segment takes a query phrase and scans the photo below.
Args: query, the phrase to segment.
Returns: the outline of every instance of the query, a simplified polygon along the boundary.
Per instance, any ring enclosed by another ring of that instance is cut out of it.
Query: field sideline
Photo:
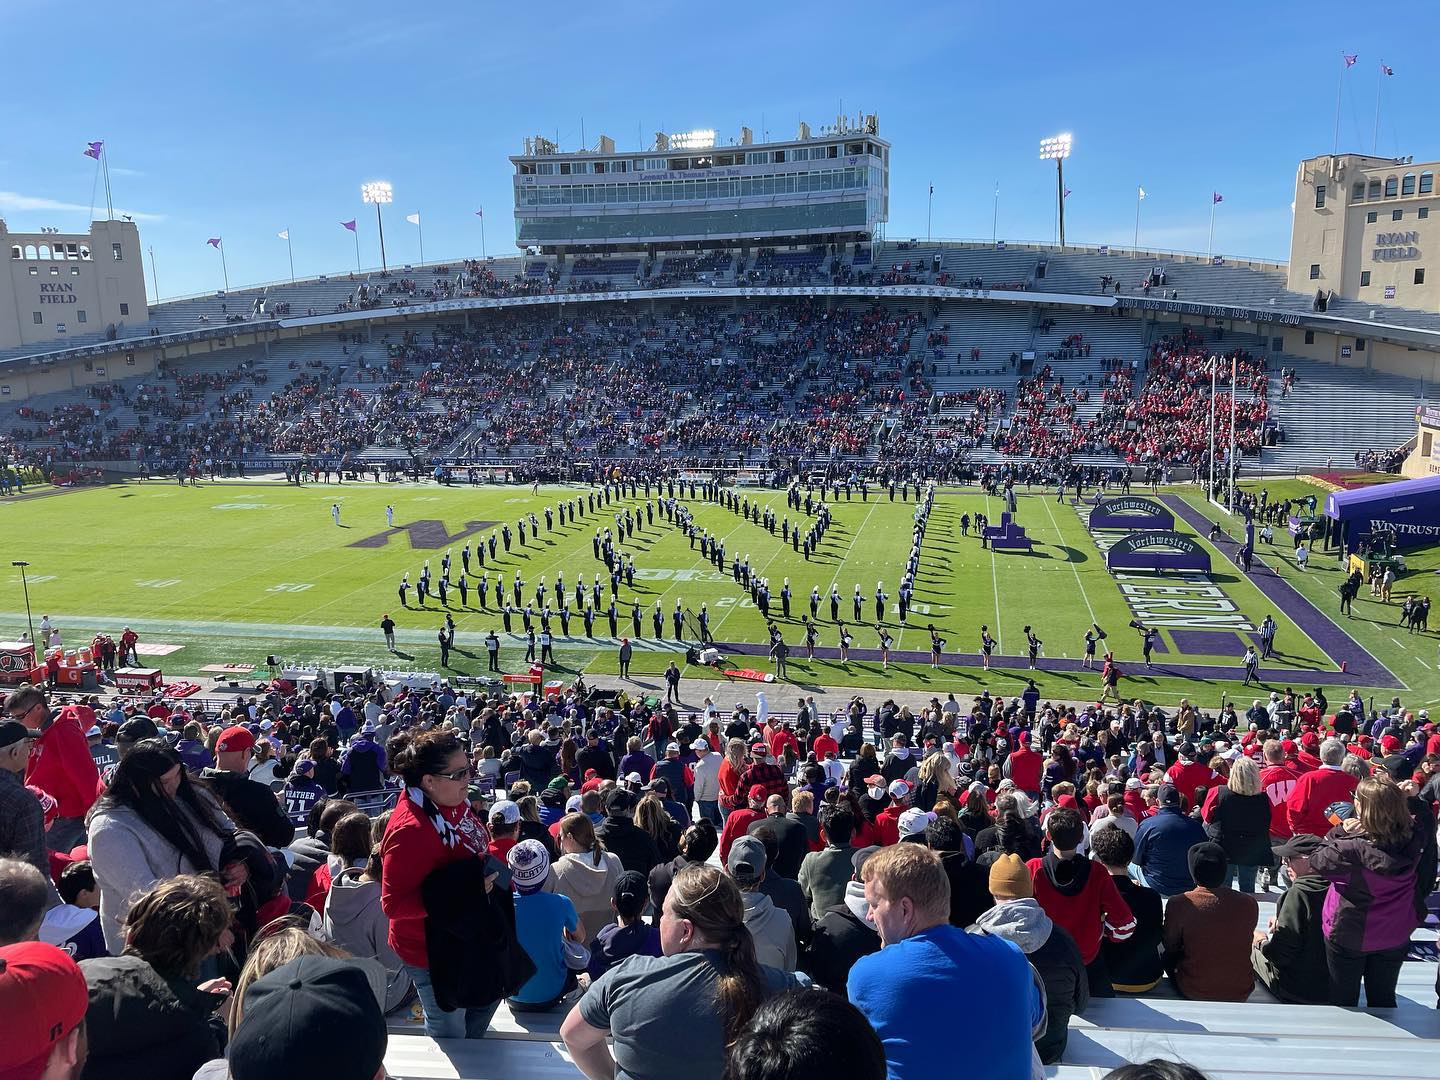
[[[395,586],[406,571],[413,585],[426,559],[437,577],[445,550],[452,551],[452,581],[460,571],[460,548],[533,511],[541,520],[541,535],[488,563],[491,612],[478,610],[474,589],[481,568],[472,560],[470,604],[463,610],[452,588],[449,607],[459,632],[455,671],[477,673],[485,667],[481,636],[502,624],[493,609],[495,573],[522,574],[527,603],[542,575],[550,589],[562,572],[571,602],[577,575],[589,582],[605,567],[593,557],[591,537],[627,507],[644,508],[644,492],[545,532],[544,509],[588,491],[577,486],[540,488],[362,484],[294,486],[266,481],[221,481],[192,488],[150,481],[0,503],[0,523],[10,558],[28,560],[31,607],[71,632],[67,644],[131,622],[146,640],[185,646],[158,663],[170,674],[191,674],[207,662],[261,662],[268,652],[306,663],[358,662],[436,670],[442,608],[400,608]],[[791,580],[792,620],[778,620],[792,648],[791,678],[814,684],[927,688],[949,682],[957,692],[1009,692],[1024,679],[1012,659],[987,678],[961,655],[977,653],[982,622],[996,635],[1000,657],[1023,657],[1027,624],[1046,642],[1042,656],[1056,667],[1036,675],[1043,693],[1069,698],[1093,696],[1099,676],[1076,670],[1086,628],[1098,621],[1125,668],[1129,693],[1155,698],[1214,697],[1237,681],[1242,637],[1165,628],[1152,679],[1140,663],[1139,636],[1126,625],[1134,615],[1076,507],[1045,494],[1021,495],[1017,516],[1037,545],[1032,555],[993,554],[957,528],[961,514],[981,512],[998,522],[1002,503],[972,491],[940,494],[932,514],[908,628],[897,626],[893,599],[908,548],[913,505],[878,494],[833,504],[834,524],[810,562],[764,529],[714,504],[686,501],[698,521],[771,581],[775,616],[782,580]],[[717,573],[660,514],[620,548],[635,556],[635,589],[619,588],[620,634],[631,634],[631,605],[639,603],[643,619],[636,673],[662,670],[677,644],[655,641],[650,614],[659,602],[668,639],[676,601],[693,611],[707,604],[715,638],[739,644],[765,641],[764,620],[728,573]],[[847,671],[831,656],[838,635],[825,598],[819,609],[821,657],[804,666],[800,623],[813,585],[825,596],[834,583],[857,651],[876,647],[873,594],[878,581],[890,596],[886,619],[899,652],[927,651],[931,621],[945,640],[946,665],[937,676],[925,662],[881,665],[857,656]],[[1229,562],[1223,547],[1213,550],[1213,583],[1252,626],[1271,613],[1279,623],[1277,665],[1294,674],[1345,681],[1323,646],[1312,639],[1311,614],[1290,618]],[[602,612],[590,641],[577,614],[555,648],[561,668],[614,670],[613,644]],[[1397,647],[1366,646],[1406,686],[1435,682],[1432,642],[1417,637]],[[0,635],[16,637],[25,623],[19,578],[11,571],[0,604]],[[1283,565],[1280,574],[1317,607],[1328,609],[1317,569],[1304,576]],[[402,659],[386,658],[376,625],[385,612],[399,623]],[[749,496],[785,515],[783,492],[749,490]],[[522,648],[508,639],[502,653],[506,668],[519,668]],[[852,622],[851,597],[857,583],[864,598],[861,623]],[[1259,553],[1274,566],[1285,556],[1279,548]],[[396,530],[386,530],[385,505],[394,505]],[[340,504],[342,528],[331,522],[331,503]],[[1367,620],[1356,640],[1375,636]]]

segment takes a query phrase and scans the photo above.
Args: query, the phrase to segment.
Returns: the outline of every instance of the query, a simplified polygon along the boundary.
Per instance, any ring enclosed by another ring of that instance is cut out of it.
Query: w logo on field
[[[450,533],[443,521],[432,519],[424,519],[387,529],[346,545],[352,548],[384,548],[393,536],[407,532],[411,548],[417,550],[436,550],[448,547],[484,529],[499,525],[498,521],[467,521],[465,528],[454,534]]]

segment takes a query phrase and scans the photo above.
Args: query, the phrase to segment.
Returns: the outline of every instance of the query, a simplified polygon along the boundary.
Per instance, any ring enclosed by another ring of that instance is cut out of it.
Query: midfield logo
[[[372,549],[385,547],[393,536],[407,532],[411,548],[415,550],[437,550],[451,546],[480,531],[499,525],[498,521],[467,521],[463,530],[451,535],[443,521],[433,519],[424,519],[387,529],[347,545],[353,548],[367,548]]]

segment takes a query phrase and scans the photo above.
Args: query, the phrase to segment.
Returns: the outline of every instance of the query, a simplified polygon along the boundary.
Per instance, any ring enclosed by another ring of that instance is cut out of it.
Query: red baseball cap
[[[1281,742],[1282,751],[1286,756],[1295,757],[1298,753],[1298,745],[1294,740],[1286,739]]]
[[[755,784],[750,787],[748,794],[749,798],[762,800],[766,799],[769,793],[767,788],[763,785],[759,784]]]
[[[1381,750],[1387,754],[1395,753],[1401,749],[1401,741],[1395,736],[1387,734],[1381,738],[1380,742]]]
[[[768,748],[764,742],[756,742],[750,746],[751,753],[768,753]]]
[[[243,751],[252,749],[255,745],[255,738],[246,728],[237,725],[225,729],[220,736],[216,744],[216,752],[222,752]]]
[[[1311,731],[1307,731],[1301,735],[1300,745],[1308,749],[1313,749],[1318,747],[1321,741],[1318,733]]]
[[[26,941],[0,948],[0,1014],[5,1017],[7,1037],[0,1041],[0,1074],[11,1080],[28,1080],[42,1076],[54,1044],[71,1032],[84,1019],[88,1006],[87,983],[77,964],[62,950],[48,943]]]

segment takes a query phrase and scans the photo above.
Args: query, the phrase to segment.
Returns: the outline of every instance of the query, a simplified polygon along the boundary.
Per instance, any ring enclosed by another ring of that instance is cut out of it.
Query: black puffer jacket
[[[1232,866],[1271,866],[1273,861],[1270,844],[1271,805],[1268,796],[1263,793],[1252,795],[1238,795],[1226,787],[1215,788],[1213,801],[1206,816],[1205,830],[1210,839],[1221,845]]]
[[[224,998],[198,990],[183,980],[167,980],[138,955],[89,959],[80,965],[90,991],[87,1018],[89,1055],[80,1080],[189,1080],[203,1063],[222,1056],[224,1028],[212,1015]]]

